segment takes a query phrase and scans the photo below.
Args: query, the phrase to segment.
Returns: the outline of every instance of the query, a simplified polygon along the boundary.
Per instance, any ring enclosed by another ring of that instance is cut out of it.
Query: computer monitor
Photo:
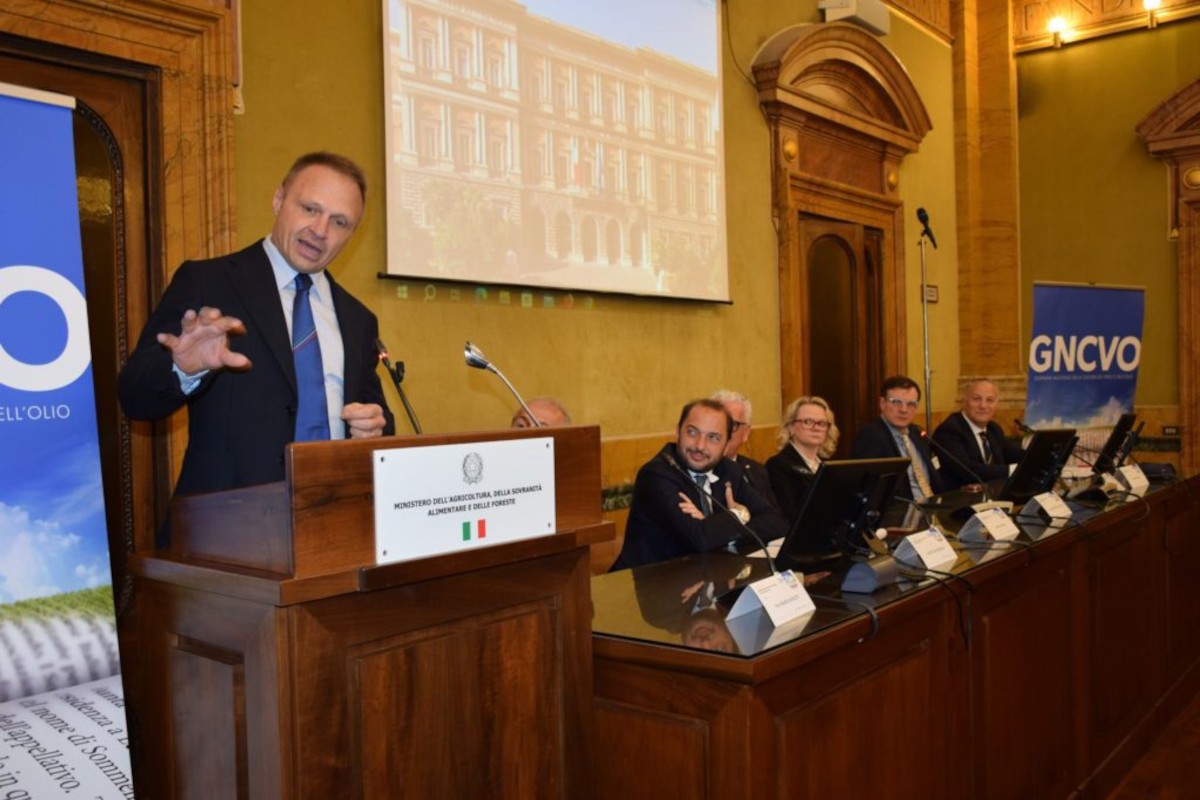
[[[997,499],[1022,504],[1034,496],[1052,490],[1064,464],[1071,454],[1078,439],[1074,429],[1043,429],[1035,432],[1024,452],[1022,458],[999,492]]]
[[[854,549],[867,546],[862,532],[873,531],[884,507],[895,494],[900,481],[906,481],[909,459],[904,458],[825,461],[819,468],[799,513],[780,547],[776,562],[779,567],[813,571],[835,567]]]
[[[1105,444],[1100,450],[1093,462],[1093,470],[1096,475],[1111,472],[1118,468],[1125,455],[1124,446],[1136,420],[1136,413],[1126,413],[1121,415],[1111,432]]]

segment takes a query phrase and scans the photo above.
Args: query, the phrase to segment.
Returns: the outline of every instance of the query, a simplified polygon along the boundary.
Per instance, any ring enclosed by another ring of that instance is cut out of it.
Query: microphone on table
[[[1024,423],[1023,423],[1021,419],[1014,419],[1013,422],[1023,434],[1032,435],[1036,433],[1036,429],[1030,427]]]
[[[980,502],[964,506],[951,512],[950,516],[955,519],[961,521],[967,520],[976,513],[998,508],[1011,515],[1013,504],[1007,501],[993,501],[990,496],[988,484],[979,474],[966,463],[947,448],[932,437],[926,437],[932,446],[952,461],[980,485],[983,497]],[[926,433],[922,432],[923,438]]]
[[[716,497],[716,491],[709,495],[710,501],[718,508],[731,516],[743,530],[747,532],[759,547],[764,555],[772,574],[778,574],[774,561],[767,545],[758,534],[743,521],[739,515],[735,513]],[[692,483],[695,483],[690,473],[683,468],[676,460],[673,454],[666,452],[664,456],[669,465],[679,472]]]
[[[922,207],[917,209],[917,217],[923,227],[922,235],[927,236],[935,249],[937,249],[937,243],[929,223],[929,216],[926,210]]]
[[[404,365],[403,361],[397,361],[394,366],[390,360],[388,351],[381,339],[377,338],[375,344],[378,358],[392,380],[401,400],[414,432],[419,435],[423,433],[422,429],[401,385],[404,377]]]
[[[969,465],[942,444],[922,430],[920,436],[941,454],[945,456],[972,478],[976,484],[981,486],[984,502],[990,502],[990,496],[987,482]]]
[[[517,400],[520,406],[528,416],[534,427],[543,427],[543,423],[535,417],[513,385],[494,364],[489,361],[480,349],[468,340],[465,345],[464,352],[465,363],[471,367],[492,372],[500,378]]]

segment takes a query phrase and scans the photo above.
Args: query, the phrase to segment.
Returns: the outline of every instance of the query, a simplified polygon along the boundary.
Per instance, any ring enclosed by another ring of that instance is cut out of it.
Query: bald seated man
[[[964,388],[961,411],[946,418],[933,433],[933,439],[944,452],[953,456],[940,458],[942,479],[950,490],[1004,478],[1010,473],[1010,466],[1020,461],[1022,449],[1006,437],[1000,425],[993,420],[998,405],[998,389],[990,379],[982,378],[968,382]]]
[[[573,424],[570,415],[562,403],[553,397],[544,396],[531,399],[526,404],[539,424],[535,426],[523,408],[518,408],[512,418],[510,428],[517,429],[535,427],[553,427]]]

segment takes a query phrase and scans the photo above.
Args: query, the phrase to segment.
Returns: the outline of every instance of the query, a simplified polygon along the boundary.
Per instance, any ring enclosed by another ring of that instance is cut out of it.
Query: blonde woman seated
[[[781,511],[789,523],[793,522],[801,510],[816,472],[822,461],[832,456],[836,449],[839,435],[832,412],[824,399],[814,396],[801,396],[786,408],[778,435],[781,450],[766,462],[770,482]]]

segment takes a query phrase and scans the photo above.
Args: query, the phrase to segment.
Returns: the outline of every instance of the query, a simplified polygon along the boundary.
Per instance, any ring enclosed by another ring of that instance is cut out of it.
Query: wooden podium
[[[130,556],[135,595],[132,614],[119,622],[140,656],[125,668],[127,703],[137,734],[131,746],[139,798],[281,798],[586,797],[591,793],[592,675],[588,545],[612,538],[612,525],[600,518],[599,430],[594,426],[425,436],[291,445],[286,452],[287,479],[280,483],[176,499],[172,509],[170,550]],[[372,452],[377,449],[536,437],[555,437],[556,534],[419,560],[375,565]]]

